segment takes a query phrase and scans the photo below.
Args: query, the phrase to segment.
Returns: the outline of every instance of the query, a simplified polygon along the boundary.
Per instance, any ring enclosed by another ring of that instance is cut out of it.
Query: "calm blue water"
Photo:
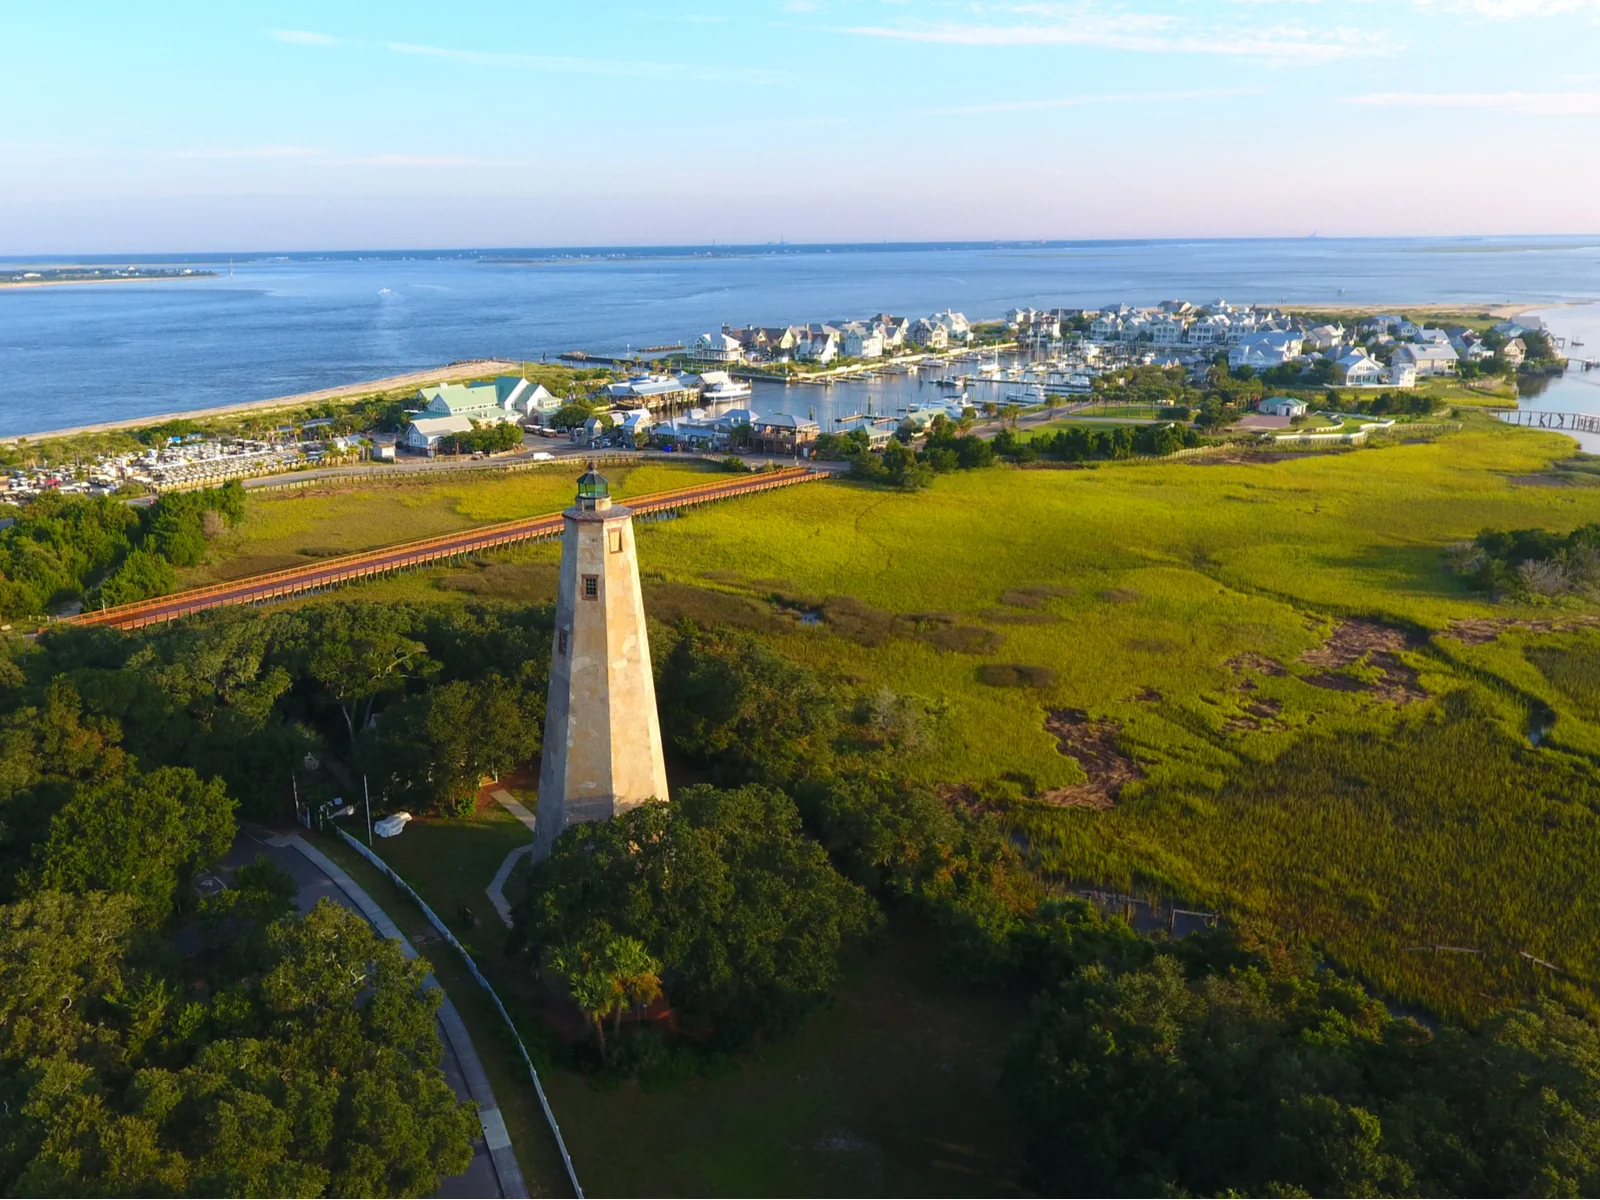
[[[486,356],[531,359],[579,348],[600,353],[684,340],[726,322],[782,323],[837,319],[885,310],[916,315],[950,306],[977,319],[1017,306],[1096,306],[1116,301],[1147,303],[1174,296],[1203,301],[1386,303],[1517,302],[1559,304],[1600,301],[1600,237],[1585,238],[1328,240],[1050,243],[1037,245],[861,246],[566,252],[522,251],[258,257],[228,262],[216,257],[159,259],[221,270],[214,280],[0,290],[0,375],[11,384],[0,409],[0,436],[274,397]],[[821,388],[765,389],[757,404],[800,411],[817,406]],[[1558,328],[1572,308],[1548,314]]]

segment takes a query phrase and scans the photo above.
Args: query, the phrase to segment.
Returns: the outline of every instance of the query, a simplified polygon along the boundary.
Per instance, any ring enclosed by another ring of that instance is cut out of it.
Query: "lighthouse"
[[[607,481],[591,462],[579,480],[576,505],[566,510],[537,807],[534,857],[541,860],[564,828],[572,824],[607,819],[652,799],[667,800],[667,783],[630,508],[611,503]]]

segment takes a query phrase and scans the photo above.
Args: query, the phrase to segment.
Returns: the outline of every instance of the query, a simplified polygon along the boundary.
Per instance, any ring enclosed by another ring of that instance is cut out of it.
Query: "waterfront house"
[[[1120,338],[1123,325],[1120,315],[1103,311],[1091,322],[1090,335],[1095,341],[1108,342],[1116,341]]]
[[[809,451],[821,431],[817,422],[787,414],[776,414],[771,416],[758,418],[751,423],[751,448],[759,453],[793,455]]]
[[[1526,359],[1526,344],[1519,336],[1507,342],[1499,352],[1502,359],[1514,367],[1520,367]]]
[[[948,330],[926,318],[919,318],[912,322],[907,334],[907,342],[926,349],[941,350],[947,348],[949,340]]]
[[[840,350],[840,332],[836,327],[825,324],[810,324],[800,331],[799,339],[796,343],[794,357],[801,361],[824,365],[838,357]]]
[[[625,380],[606,385],[604,392],[614,403],[623,404],[655,410],[683,405],[692,402],[696,397],[698,389],[676,376],[651,374],[633,376]]]
[[[872,316],[869,323],[883,338],[886,352],[902,348],[905,344],[910,325],[910,319],[883,313]]]
[[[1496,324],[1492,327],[1493,331],[1508,339],[1516,338],[1529,331],[1532,326],[1513,320],[1506,320]]]
[[[1355,387],[1378,386],[1385,382],[1386,376],[1384,366],[1361,351],[1353,351],[1338,360],[1335,365],[1336,377],[1347,386]]]
[[[841,326],[841,349],[844,356],[849,358],[870,359],[882,357],[884,350],[884,339],[882,333],[864,322],[854,321]]]
[[[740,342],[726,333],[701,333],[694,341],[690,349],[690,357],[697,362],[728,364],[736,364],[742,361],[743,354]]]
[[[1456,373],[1459,360],[1455,349],[1448,342],[1441,344],[1434,343],[1422,344],[1403,344],[1396,349],[1395,358],[1404,361],[1409,361],[1415,365],[1419,377],[1450,375]]]
[[[947,309],[942,312],[935,312],[929,319],[934,323],[943,327],[946,331],[948,342],[966,342],[970,340],[970,326],[964,314]]]
[[[1037,348],[1059,339],[1061,335],[1061,323],[1059,317],[1052,313],[1032,310],[1028,310],[1016,328],[1017,340],[1020,345]]]

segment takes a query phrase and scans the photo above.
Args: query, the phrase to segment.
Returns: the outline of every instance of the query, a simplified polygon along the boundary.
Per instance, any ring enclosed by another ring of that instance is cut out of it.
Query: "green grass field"
[[[1567,529],[1600,519],[1600,492],[1538,485],[1572,448],[1567,439],[1485,425],[1415,445],[1396,439],[1353,452],[956,473],[913,495],[840,482],[718,504],[641,530],[647,605],[657,617],[728,621],[758,631],[786,654],[852,689],[886,687],[926,702],[930,748],[900,765],[907,777],[1017,798],[1008,811],[1049,877],[1154,891],[1300,930],[1394,994],[1463,1013],[1533,985],[1504,963],[1524,950],[1590,980],[1600,977],[1600,925],[1582,901],[1582,873],[1600,864],[1593,810],[1550,797],[1586,785],[1587,755],[1600,752],[1587,667],[1565,670],[1537,649],[1550,639],[1533,631],[1475,647],[1439,635],[1458,620],[1542,616],[1495,605],[1445,569],[1444,551],[1487,527]],[[1143,773],[1107,812],[1065,808],[1030,798],[1085,780],[1044,724],[1053,709],[1080,709],[1117,727],[1117,743]],[[536,545],[465,568],[439,568],[376,585],[379,595],[549,601],[557,548]],[[1441,763],[1471,750],[1482,760],[1454,802],[1418,786],[1414,819],[1426,813],[1426,836],[1408,833],[1388,793],[1341,800],[1344,779],[1384,779],[1383,789],[1407,786],[1389,759]],[[1399,643],[1338,654],[1323,645],[1345,618],[1388,628]],[[808,626],[780,615],[772,599],[805,607],[842,595],[857,602],[851,621]],[[1481,977],[1463,982],[1463,964],[1405,948],[1434,942],[1486,948]],[[933,639],[896,631],[893,615],[967,632]],[[1555,715],[1539,750],[1521,740],[1535,707]],[[1468,717],[1446,718],[1446,699],[1458,691],[1474,698]],[[1390,675],[1415,674],[1411,691],[1372,688]],[[1260,777],[1306,781],[1303,789],[1254,787]],[[1494,811],[1458,820],[1449,805]],[[1458,725],[1476,734],[1460,746],[1449,741]],[[1502,795],[1493,779],[1525,780]]]
[[[387,483],[330,481],[326,486],[248,493],[245,520],[213,541],[208,564],[182,573],[182,586],[197,586],[299,565],[320,558],[439,535],[473,526],[554,512],[571,503],[577,466],[569,462],[544,467],[500,473],[440,472],[437,479],[406,478]],[[680,462],[652,462],[608,469],[616,496],[639,495],[687,485],[717,467],[702,460],[686,458]]]

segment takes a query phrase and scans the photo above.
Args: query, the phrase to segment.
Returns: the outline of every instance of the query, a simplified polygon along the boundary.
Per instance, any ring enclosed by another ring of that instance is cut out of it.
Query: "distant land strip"
[[[124,283],[152,283],[194,279],[216,278],[218,273],[209,269],[184,274],[156,275],[107,276],[61,279],[30,279],[0,280],[0,289],[19,288],[63,287],[93,284]]]
[[[173,420],[200,418],[297,407],[318,402],[401,388],[468,379],[488,374],[522,371],[522,363],[495,359],[461,361],[443,367],[292,395],[217,407],[147,415],[110,422],[0,437],[0,444],[12,444],[25,440],[36,441],[50,438],[140,428]]]

